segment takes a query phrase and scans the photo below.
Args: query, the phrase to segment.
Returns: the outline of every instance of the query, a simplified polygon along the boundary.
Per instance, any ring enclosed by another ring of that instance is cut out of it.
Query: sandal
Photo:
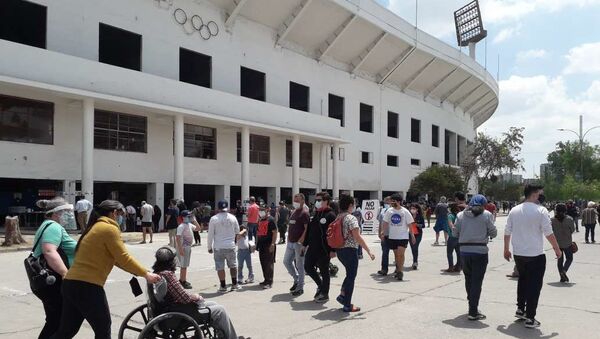
[[[341,310],[343,310],[343,312],[350,313],[359,312],[361,310],[360,307],[357,307],[353,305],[349,306],[351,307],[345,307]]]

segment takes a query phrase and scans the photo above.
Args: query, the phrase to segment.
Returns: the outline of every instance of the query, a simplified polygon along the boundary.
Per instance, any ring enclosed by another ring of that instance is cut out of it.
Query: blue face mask
[[[124,222],[123,221],[124,217],[122,215],[118,215],[117,218],[116,222],[120,225]]]
[[[191,223],[191,218],[189,217],[184,217],[183,219],[184,223]]]

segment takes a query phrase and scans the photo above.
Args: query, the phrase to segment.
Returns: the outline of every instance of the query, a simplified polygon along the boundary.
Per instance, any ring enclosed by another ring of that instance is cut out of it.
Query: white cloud
[[[565,74],[593,74],[600,73],[600,41],[595,43],[588,43],[572,48],[565,57],[569,62],[563,72]]]
[[[535,59],[541,59],[546,57],[547,53],[547,51],[543,49],[530,49],[532,50],[520,51],[517,55],[517,60],[519,61],[523,61]]]
[[[502,29],[494,38],[492,43],[497,44],[503,42],[512,38],[520,34],[521,27],[520,23],[519,25],[512,26]]]

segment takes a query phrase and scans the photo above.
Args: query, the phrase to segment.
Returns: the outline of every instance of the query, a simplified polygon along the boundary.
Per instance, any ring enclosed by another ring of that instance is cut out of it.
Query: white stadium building
[[[498,104],[498,82],[479,64],[463,52],[418,29],[372,0],[1,0],[0,11],[0,214],[29,212],[37,198],[62,194],[72,201],[80,194],[95,202],[114,197],[127,204],[146,200],[162,207],[172,197],[203,201],[236,200],[253,195],[268,201],[291,200],[292,193],[300,191],[312,196],[316,191],[349,192],[360,199],[375,198],[397,191],[406,193],[412,178],[428,167],[437,164],[459,165],[476,129],[493,114]]]

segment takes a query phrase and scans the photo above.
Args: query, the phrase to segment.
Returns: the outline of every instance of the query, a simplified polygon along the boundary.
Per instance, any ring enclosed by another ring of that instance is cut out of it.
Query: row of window
[[[46,48],[46,7],[21,0],[5,0],[0,3],[0,38],[42,48]],[[102,23],[99,23],[99,61],[104,63],[139,71],[141,70],[142,50],[142,35]],[[212,57],[207,55],[186,49],[180,47],[179,56],[179,81],[209,88],[212,86]],[[240,71],[240,95],[249,98],[266,102],[266,73],[241,66]],[[290,108],[308,112],[310,107],[310,87],[290,81],[289,86],[289,104]],[[345,127],[345,119],[344,98],[333,94],[329,94],[328,116],[340,121],[341,126]],[[373,106],[360,102],[359,115],[359,130],[368,133],[373,133],[374,125]],[[399,138],[399,114],[389,111],[388,116],[388,137]],[[411,142],[421,143],[421,120],[411,119]],[[109,144],[116,143],[122,146],[131,140],[118,140],[119,136],[106,134],[101,137],[107,139]],[[439,148],[439,127],[432,124],[432,136],[431,145]]]

